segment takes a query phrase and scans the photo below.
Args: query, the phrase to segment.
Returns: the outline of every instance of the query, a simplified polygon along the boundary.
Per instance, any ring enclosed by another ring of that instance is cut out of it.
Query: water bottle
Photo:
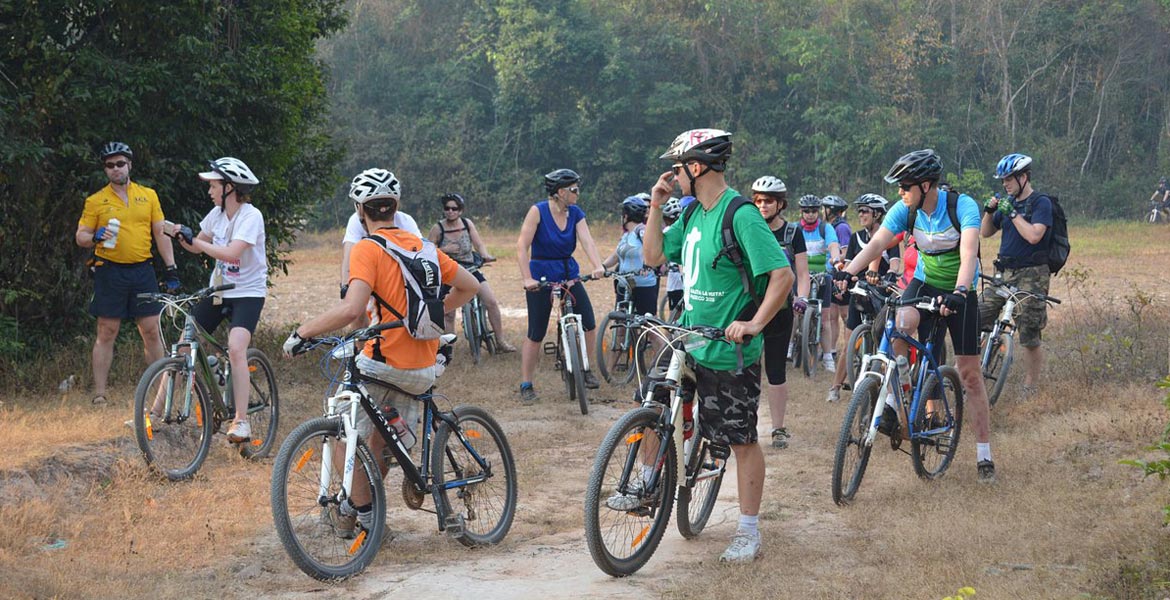
[[[120,221],[116,218],[110,218],[107,223],[106,228],[106,238],[103,242],[103,247],[107,249],[113,249],[116,245],[117,238],[120,228]]]
[[[412,430],[407,425],[398,412],[393,406],[388,405],[382,408],[389,423],[395,430],[404,448],[408,450],[412,448],[416,441],[416,438]]]
[[[908,360],[905,356],[899,355],[896,359],[896,363],[898,371],[898,377],[904,394],[909,394],[911,387],[911,379]]]

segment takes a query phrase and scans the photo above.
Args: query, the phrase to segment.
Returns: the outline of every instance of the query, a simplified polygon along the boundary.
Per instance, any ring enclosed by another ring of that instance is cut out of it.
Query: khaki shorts
[[[376,406],[393,405],[418,438],[418,424],[421,410],[416,396],[425,393],[433,386],[435,379],[435,370],[433,366],[420,369],[406,370],[398,369],[367,357],[363,354],[357,357],[357,368],[362,375],[396,386],[407,393],[369,381],[366,382],[367,389]],[[360,436],[368,440],[373,433],[372,423],[365,411],[359,409],[355,425]],[[350,402],[346,401],[338,404],[338,412],[348,410]]]
[[[1047,303],[1038,298],[1025,298],[1017,305],[1014,316],[1020,345],[1027,348],[1035,348],[1041,346],[1041,334],[1047,323]],[[1038,294],[1047,294],[1051,277],[1047,265],[1042,265],[1017,269],[1009,269],[1002,273],[1004,282],[1015,286],[1025,291]],[[997,296],[989,286],[980,297],[979,305],[981,326],[985,329],[991,329],[1007,299]]]

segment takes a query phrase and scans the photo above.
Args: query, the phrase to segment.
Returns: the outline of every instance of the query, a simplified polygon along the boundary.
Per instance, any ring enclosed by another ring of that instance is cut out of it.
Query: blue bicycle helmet
[[[1016,153],[1012,153],[1003,157],[999,162],[996,168],[995,179],[1002,179],[1020,173],[1029,171],[1032,162],[1032,158],[1026,155]]]
[[[629,221],[639,222],[643,223],[646,222],[649,205],[647,201],[637,196],[629,196],[622,203],[622,216]]]

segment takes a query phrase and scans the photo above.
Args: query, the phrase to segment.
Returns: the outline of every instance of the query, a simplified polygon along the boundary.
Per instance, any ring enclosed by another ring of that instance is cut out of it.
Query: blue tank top
[[[530,249],[530,271],[533,278],[539,280],[543,277],[550,281],[561,281],[579,277],[579,265],[572,256],[577,244],[575,228],[578,222],[585,218],[585,213],[578,205],[569,206],[567,222],[564,230],[559,229],[551,213],[548,200],[546,200],[536,203],[540,218]]]

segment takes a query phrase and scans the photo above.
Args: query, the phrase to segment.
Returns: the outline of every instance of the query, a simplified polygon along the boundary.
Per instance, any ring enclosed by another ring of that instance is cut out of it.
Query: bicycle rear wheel
[[[342,493],[343,467],[346,440],[340,419],[320,417],[301,424],[290,433],[278,451],[273,468],[270,495],[274,524],[283,547],[295,564],[309,576],[322,581],[341,580],[361,572],[371,563],[380,548],[385,531],[386,498],[380,470],[364,440],[357,440],[354,469],[355,490],[363,474],[372,500],[373,520],[372,530],[367,531],[357,523],[351,531],[338,512]],[[330,464],[323,463],[324,446],[332,443],[333,459]]]
[[[835,450],[832,477],[832,500],[839,505],[845,505],[852,501],[859,487],[865,472],[872,449],[872,444],[868,445],[864,441],[873,418],[873,412],[879,402],[880,380],[873,376],[867,376],[864,380],[857,382],[849,405],[846,411]]]
[[[276,440],[279,420],[279,401],[275,374],[268,357],[258,348],[248,348],[247,356],[250,386],[248,409],[249,420],[252,436],[248,443],[239,444],[239,452],[246,458],[262,458],[269,454]]]
[[[210,448],[214,425],[210,397],[202,382],[186,367],[186,357],[164,357],[150,365],[140,379],[135,391],[134,418],[136,440],[147,464],[154,470],[173,481],[184,480],[193,477],[204,461]],[[189,387],[191,391],[189,402],[186,395]]]
[[[478,313],[473,308],[470,302],[463,306],[461,310],[463,327],[465,337],[468,343],[473,363],[479,365],[481,350],[481,341],[479,335]]]
[[[448,423],[442,422],[435,434],[430,468],[434,483],[440,490],[437,498],[439,514],[447,516],[447,528],[459,527],[458,531],[447,529],[463,544],[469,547],[496,544],[503,540],[510,528],[515,514],[517,499],[517,484],[515,463],[508,443],[501,427],[486,411],[477,407],[459,406],[452,411],[458,427],[467,443],[474,451],[474,456]],[[460,480],[476,479],[482,477],[482,481],[454,488],[444,489],[448,483]],[[475,459],[476,454],[485,462],[486,468]]]
[[[819,331],[821,319],[821,308],[818,302],[810,302],[802,320],[801,333],[804,346],[802,370],[807,377],[811,378],[815,375],[819,354]]]
[[[982,358],[987,344],[992,344],[986,365],[983,368],[983,376],[987,390],[989,406],[994,406],[998,400],[1005,386],[1014,358],[1014,339],[1010,333],[1002,332],[992,341],[990,334],[984,334],[980,354]]]
[[[581,352],[582,348],[576,324],[570,324],[566,329],[566,336],[569,341],[566,348],[568,355],[566,359],[571,372],[566,373],[572,389],[575,393],[582,416],[588,414],[589,407],[584,377],[584,364]],[[574,396],[571,390],[570,399]]]
[[[477,302],[477,320],[479,324],[480,337],[482,344],[491,355],[496,355],[499,351],[498,345],[495,332],[492,328],[490,319],[485,306],[482,301]]]
[[[686,480],[678,486],[678,510],[676,521],[680,534],[687,539],[691,539],[699,535],[705,527],[712,513],[725,472],[726,464],[730,449],[725,447],[717,447],[695,433],[686,472]]]
[[[604,317],[595,342],[596,347],[595,354],[599,370],[606,383],[621,385],[629,383],[635,374],[635,346],[631,329],[627,325],[629,316],[625,313],[614,311]]]
[[[911,437],[911,455],[916,473],[923,479],[932,480],[941,476],[951,464],[959,443],[964,405],[963,389],[957,370],[949,365],[940,368],[941,385],[936,373],[929,373],[925,381],[922,396],[915,412],[913,429],[915,433]],[[942,429],[937,433],[924,433],[935,429]]]
[[[663,438],[658,427],[659,412],[646,408],[638,408],[622,416],[610,429],[598,449],[587,485],[584,507],[585,536],[593,560],[603,572],[616,577],[628,576],[644,566],[656,549],[665,531],[674,502],[677,464],[674,445],[669,438]],[[658,480],[653,490],[648,490],[647,474],[655,469],[654,463],[654,453],[642,452],[643,444],[667,444],[662,464],[657,467]]]

